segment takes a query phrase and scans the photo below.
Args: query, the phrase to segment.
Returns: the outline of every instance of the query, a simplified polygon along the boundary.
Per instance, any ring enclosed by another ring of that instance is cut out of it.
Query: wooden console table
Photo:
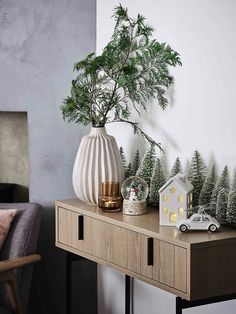
[[[228,299],[235,298],[236,290],[236,230],[225,228],[219,232],[214,233],[206,232],[191,232],[183,233],[175,228],[160,226],[157,210],[149,208],[147,214],[140,216],[124,216],[122,212],[110,213],[105,212],[96,206],[86,204],[77,199],[71,199],[56,202],[56,246],[70,252],[96,262],[113,268],[127,275],[144,281],[159,288],[172,293],[179,297],[177,301],[180,309],[176,308],[176,313],[182,313],[182,309],[192,305],[187,301],[193,302],[197,300],[210,300],[204,304],[217,301],[219,296]]]

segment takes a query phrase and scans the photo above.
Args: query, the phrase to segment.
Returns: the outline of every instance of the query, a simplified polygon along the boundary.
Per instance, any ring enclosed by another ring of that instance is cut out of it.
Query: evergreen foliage
[[[205,163],[203,159],[198,151],[195,151],[191,161],[187,176],[188,179],[194,187],[193,196],[193,207],[198,205],[198,201],[201,190],[206,176],[206,167]]]
[[[225,166],[220,177],[217,182],[213,190],[211,198],[210,205],[208,211],[209,215],[213,216],[211,217],[216,217],[217,205],[218,203],[218,213],[220,209],[224,200],[224,190],[227,194],[228,193],[230,185],[229,181],[229,177],[228,168],[229,167]],[[221,195],[219,199],[218,198],[219,193],[221,190]]]
[[[228,223],[231,223],[236,224],[236,172],[235,170],[233,182],[231,186],[231,188],[229,194],[227,208],[227,215],[226,219]]]
[[[163,169],[165,174],[165,177],[168,178],[169,176],[169,167],[167,153],[165,149],[162,152],[160,159],[160,160],[162,164]]]
[[[179,173],[183,173],[183,171],[180,159],[178,158],[180,157],[177,157],[173,166],[172,167],[170,175],[170,178],[174,176]]]
[[[134,158],[132,165],[132,174],[135,175],[140,165],[140,154],[139,150],[137,150],[135,155]]]
[[[220,188],[218,193],[216,207],[216,218],[219,223],[226,223],[227,210],[228,196],[228,190],[222,187],[223,188]]]
[[[190,162],[189,159],[187,159],[185,164],[184,171],[185,176],[187,176],[187,175],[189,171],[190,166]]]
[[[151,179],[150,188],[149,199],[149,203],[154,206],[158,206],[159,204],[159,190],[166,182],[165,170],[164,169],[161,160],[158,158],[157,158]]]
[[[198,205],[206,205],[206,209],[209,215],[216,218],[219,222],[236,224],[236,172],[235,170],[233,182],[230,188],[229,170],[227,166],[224,168],[218,180],[217,179],[217,172],[215,163],[213,163],[205,179],[199,195],[198,202],[193,208],[198,208]],[[151,146],[144,156],[140,164],[140,154],[138,149],[136,152],[132,164],[130,162],[127,166],[127,161],[122,147],[120,147],[120,153],[123,163],[125,171],[125,178],[136,175],[144,179],[148,184],[150,191],[148,201],[151,205],[158,207],[159,203],[159,189],[165,184],[168,177],[168,173],[165,166],[163,166],[168,164],[161,158],[156,158],[155,146]],[[196,174],[200,173],[203,177],[206,172],[205,164],[200,155],[196,150],[189,166],[188,178],[194,186],[193,179],[198,183]],[[180,172],[182,172],[182,165],[178,156],[171,170],[171,177]]]
[[[199,205],[209,205],[211,200],[212,193],[217,181],[217,175],[216,166],[217,165],[213,164],[205,180],[202,188],[200,193],[199,200]]]
[[[217,200],[219,189],[219,183],[218,181],[215,185],[215,186],[212,193],[211,198],[210,204],[208,210],[208,214],[213,217],[216,217],[216,206]]]
[[[139,13],[135,19],[129,17],[127,9],[120,4],[114,10],[115,25],[112,37],[110,41],[103,50],[101,55],[97,56],[92,52],[83,60],[74,65],[74,70],[77,71],[77,76],[72,82],[71,95],[64,100],[61,109],[64,119],[85,125],[91,124],[96,127],[104,127],[105,123],[116,122],[123,122],[127,123],[132,127],[135,134],[138,134],[145,138],[150,144],[160,146],[160,144],[156,142],[141,129],[138,123],[130,120],[131,113],[135,110],[140,115],[140,109],[147,109],[149,98],[156,98],[159,106],[163,109],[167,108],[168,102],[166,96],[166,92],[169,86],[173,83],[173,79],[169,72],[168,67],[181,65],[179,54],[175,51],[166,43],[160,43],[152,38],[153,30],[145,21],[145,18]]]
[[[124,169],[124,171],[126,171],[127,165],[127,163],[123,147],[121,146],[119,150],[123,165]]]
[[[153,144],[148,151],[145,154],[142,160],[139,168],[137,171],[136,175],[144,179],[147,183],[149,188],[150,188],[150,183],[155,163],[156,155],[155,148]]]
[[[132,166],[131,163],[129,163],[125,170],[125,179],[129,178],[129,177],[133,176]]]

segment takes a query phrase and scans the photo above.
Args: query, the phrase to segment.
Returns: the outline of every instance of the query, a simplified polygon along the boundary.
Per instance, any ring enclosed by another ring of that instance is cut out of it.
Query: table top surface
[[[159,223],[158,209],[149,207],[147,209],[147,213],[139,216],[134,216],[124,215],[122,211],[116,212],[106,212],[104,211],[96,205],[87,204],[81,201],[77,198],[56,201],[56,206],[63,207],[76,212],[111,223],[118,226],[127,228],[134,231],[142,233],[148,236],[164,240],[187,247],[198,247],[213,245],[218,245],[225,242],[236,242],[236,230],[228,227],[221,227],[221,230],[214,233],[207,231],[190,231],[183,233],[174,227],[164,226],[160,226]]]

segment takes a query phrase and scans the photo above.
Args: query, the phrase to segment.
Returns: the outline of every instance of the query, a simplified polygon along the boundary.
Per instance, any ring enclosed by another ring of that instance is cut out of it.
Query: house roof
[[[183,174],[179,173],[173,177],[168,180],[159,190],[158,192],[160,193],[161,192],[168,187],[170,183],[174,181],[186,191],[186,193],[188,193],[194,189],[193,185],[190,182]]]

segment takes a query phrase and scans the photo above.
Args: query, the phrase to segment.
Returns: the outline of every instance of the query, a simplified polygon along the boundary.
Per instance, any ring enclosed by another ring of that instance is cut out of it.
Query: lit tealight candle
[[[105,202],[104,206],[105,204],[105,207],[113,207],[117,204],[116,203],[115,201],[108,200],[110,201]]]

